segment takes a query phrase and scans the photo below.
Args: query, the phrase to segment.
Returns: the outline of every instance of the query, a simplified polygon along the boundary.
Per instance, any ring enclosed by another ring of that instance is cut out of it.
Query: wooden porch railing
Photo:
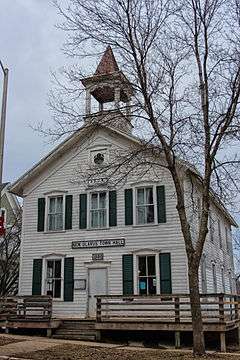
[[[52,298],[49,296],[18,296],[12,297],[0,298],[0,321],[45,321],[49,321],[52,316]]]
[[[189,294],[172,294],[170,295],[163,295],[143,296],[139,295],[125,296],[111,295],[113,296],[96,296],[97,307],[96,314],[97,322],[114,321],[144,321],[144,320],[156,322],[187,323],[191,322],[191,311]],[[236,295],[216,294],[201,294],[201,307],[203,322],[206,323],[222,323],[239,320],[240,296]]]

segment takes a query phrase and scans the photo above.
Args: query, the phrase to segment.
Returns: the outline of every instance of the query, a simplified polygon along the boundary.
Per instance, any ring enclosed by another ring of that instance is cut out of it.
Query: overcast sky
[[[47,103],[47,94],[51,86],[51,82],[50,69],[56,70],[64,64],[66,60],[62,54],[60,49],[64,40],[63,33],[55,28],[55,25],[59,19],[57,15],[56,10],[51,4],[51,0],[1,0],[0,17],[0,58],[5,65],[9,68],[9,85],[5,144],[4,175],[4,181],[13,181],[21,175],[39,160],[42,156],[46,154],[52,146],[46,144],[45,140],[32,130],[29,126],[30,123],[35,124],[39,121],[43,120],[46,122],[51,120]],[[1,75],[1,88],[2,86],[2,73]]]

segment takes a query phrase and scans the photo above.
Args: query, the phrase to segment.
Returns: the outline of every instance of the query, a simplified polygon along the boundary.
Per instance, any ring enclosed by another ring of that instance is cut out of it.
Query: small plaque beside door
[[[103,261],[104,259],[104,253],[96,253],[92,254],[92,261]]]
[[[86,279],[75,279],[74,282],[74,289],[77,290],[86,290]]]

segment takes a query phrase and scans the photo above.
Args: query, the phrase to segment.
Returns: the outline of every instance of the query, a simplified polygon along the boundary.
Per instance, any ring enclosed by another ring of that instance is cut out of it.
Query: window
[[[231,238],[229,229],[226,227],[225,226],[225,231],[226,245],[228,253],[231,254],[232,250],[231,242]]]
[[[97,148],[99,149],[95,149],[90,152],[90,161],[93,166],[103,166],[108,163],[109,154],[108,149],[104,148]]]
[[[62,260],[60,259],[51,260],[47,260],[46,277],[46,294],[52,296],[53,298],[60,299],[62,298]]]
[[[104,154],[103,154],[99,152],[99,154],[98,152],[95,156],[94,154],[94,163],[97,165],[102,165],[104,162]]]
[[[218,230],[219,244],[219,245],[222,250],[222,240],[221,227],[221,223],[219,218],[218,221]]]
[[[146,256],[139,256],[138,259],[138,278],[139,294],[142,295],[151,295],[156,294],[156,268],[155,259],[156,259],[155,255],[150,255]]]
[[[206,255],[204,254],[202,255],[201,264],[201,275],[202,289],[202,293],[205,294],[207,293],[207,284],[206,267]]]
[[[48,216],[48,230],[53,231],[63,230],[63,196],[57,196],[55,197],[49,197]]]
[[[229,284],[230,294],[234,293],[233,292],[232,276],[232,275],[231,271],[229,271]]]
[[[214,222],[211,212],[209,216],[210,228],[210,239],[213,243],[214,241],[214,233],[215,231],[214,226]]]
[[[222,292],[225,293],[225,278],[224,267],[222,267],[221,270],[222,284]]]
[[[6,228],[7,222],[6,223],[7,213],[5,208],[1,208],[0,211],[1,216],[3,216],[4,224],[4,228]]]
[[[145,187],[141,188],[137,188],[136,191],[136,223],[139,224],[143,224],[154,223],[155,220],[154,215],[154,202],[153,197],[154,199],[153,192],[153,187]]]
[[[200,228],[201,218],[201,199],[199,198],[197,198],[197,213],[198,225]]]
[[[217,280],[216,271],[216,267],[215,263],[212,263],[212,268],[213,284],[213,292],[216,293],[217,293]]]
[[[107,225],[107,193],[105,192],[99,192],[97,193],[91,193],[90,196],[90,227],[93,228],[105,228]]]

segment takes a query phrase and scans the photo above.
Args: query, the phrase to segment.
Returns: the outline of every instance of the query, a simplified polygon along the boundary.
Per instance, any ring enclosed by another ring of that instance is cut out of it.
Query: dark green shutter
[[[33,267],[32,284],[32,295],[41,295],[42,281],[42,259],[34,259],[33,262]]]
[[[68,195],[66,196],[65,205],[65,230],[69,230],[72,229],[72,195]]]
[[[117,226],[117,196],[116,191],[109,191],[109,226]]]
[[[64,258],[64,301],[73,301],[74,295],[74,257]]]
[[[132,189],[125,189],[125,225],[132,225],[133,223],[133,198]]]
[[[44,231],[45,215],[45,198],[39,198],[38,201],[38,221],[37,230],[38,232],[43,231]]]
[[[80,194],[80,200],[79,217],[79,228],[82,229],[86,229],[87,227],[87,194]]]
[[[129,254],[122,256],[122,272],[123,290],[123,295],[131,295],[134,293],[133,282],[133,255]]]
[[[171,257],[170,253],[162,253],[159,255],[160,265],[160,288],[161,294],[170,294],[172,293],[172,289],[171,270]]]
[[[166,209],[165,192],[165,187],[163,186],[157,186],[157,200],[158,218],[158,223],[165,223],[166,221]]]

